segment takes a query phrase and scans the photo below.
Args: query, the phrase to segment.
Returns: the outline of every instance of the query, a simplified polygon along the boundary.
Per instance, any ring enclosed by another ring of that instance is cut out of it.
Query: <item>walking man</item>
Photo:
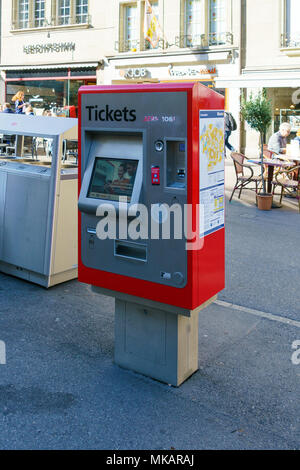
[[[231,132],[237,129],[237,125],[235,120],[231,113],[225,111],[224,121],[225,125],[224,130],[225,148],[226,146],[231,152],[235,151],[234,147],[229,143],[229,138],[231,134]],[[225,156],[226,154],[226,147],[225,149]]]

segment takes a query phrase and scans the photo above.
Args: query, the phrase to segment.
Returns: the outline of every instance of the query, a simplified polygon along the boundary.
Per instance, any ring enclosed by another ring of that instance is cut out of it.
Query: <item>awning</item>
[[[4,113],[0,113],[0,132],[3,134],[19,134],[28,136],[49,137],[62,134],[74,127],[78,125],[78,118],[65,118],[42,116],[31,116],[14,114]]]
[[[289,72],[283,71],[280,73],[252,73],[243,74],[237,77],[215,77],[216,88],[260,88],[264,87],[269,88],[280,88],[284,87],[289,88],[296,88],[300,87],[300,71],[296,72]]]
[[[36,71],[41,70],[66,69],[70,68],[72,69],[89,68],[94,69],[98,67],[98,66],[102,64],[102,60],[98,62],[77,63],[67,64],[66,63],[60,64],[55,64],[33,65],[24,65],[20,66],[12,65],[1,65],[0,69],[4,71],[19,71],[34,70]]]
[[[231,52],[227,50],[225,51],[196,53],[196,52],[183,53],[181,52],[174,52],[167,55],[154,55],[156,54],[150,55],[141,53],[137,55],[128,54],[112,56],[107,56],[104,62],[106,66],[113,64],[115,68],[132,67],[151,67],[168,66],[169,64],[178,65],[190,65],[212,63],[210,62],[217,63],[228,62],[231,57]]]

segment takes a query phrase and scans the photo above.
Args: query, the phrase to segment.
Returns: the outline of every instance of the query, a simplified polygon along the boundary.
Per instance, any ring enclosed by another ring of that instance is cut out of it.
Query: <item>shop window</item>
[[[286,20],[285,29],[285,33],[282,46],[287,47],[300,47],[300,29],[299,22],[300,8],[300,4],[299,0],[286,0],[286,12],[285,16]]]
[[[25,96],[25,101],[30,103],[34,110],[35,115],[42,115],[45,111],[49,110],[56,116],[77,117],[77,111],[78,91],[81,86],[87,83],[87,80],[83,79],[57,79],[41,80],[37,79],[33,80],[29,80],[17,81],[6,81],[6,101],[10,103],[12,98],[16,93],[18,91],[23,91]],[[95,80],[89,82],[95,84]]]

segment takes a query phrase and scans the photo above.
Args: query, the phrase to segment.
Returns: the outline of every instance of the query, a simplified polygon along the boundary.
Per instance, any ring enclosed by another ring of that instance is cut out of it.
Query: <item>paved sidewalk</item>
[[[0,420],[1,424],[0,445],[1,449],[161,449],[299,449],[299,383],[300,369],[291,362],[291,343],[300,336],[299,326],[290,325],[237,310],[221,302],[213,305],[201,312],[199,326],[199,370],[179,388],[174,388],[113,365],[113,300],[93,293],[87,286],[74,281],[46,290],[0,274],[1,292],[0,337],[7,345],[7,364],[1,366],[0,405]]]
[[[246,191],[240,201],[235,198],[226,207],[226,287],[216,302],[199,314],[199,370],[178,389],[120,368],[113,363],[114,334],[114,303],[112,299],[92,293],[90,287],[75,280],[46,290],[40,287],[0,273],[0,340],[6,344],[6,365],[0,365],[0,449],[172,449],[300,449],[300,413],[299,390],[300,366],[292,363],[293,343],[300,338],[300,306],[299,287],[300,269],[299,230],[300,216],[293,207],[264,212],[257,209],[252,201],[245,201]],[[228,194],[232,168],[226,160],[226,190]]]

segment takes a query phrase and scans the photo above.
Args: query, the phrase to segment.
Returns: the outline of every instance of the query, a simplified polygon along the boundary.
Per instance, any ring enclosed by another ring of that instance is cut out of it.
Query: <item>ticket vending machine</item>
[[[0,271],[40,285],[47,288],[77,277],[77,189],[78,173],[77,164],[73,160],[63,161],[63,142],[77,137],[78,120],[70,118],[66,119],[44,116],[34,116],[0,113],[0,130],[6,137],[15,135],[14,155],[0,155]],[[46,149],[52,150],[46,153]]]
[[[95,292],[115,297],[115,363],[173,385],[179,385],[198,369],[198,312],[213,301],[224,285],[224,96],[198,83],[176,84],[160,84],[81,87],[79,93],[79,281],[90,284]]]

